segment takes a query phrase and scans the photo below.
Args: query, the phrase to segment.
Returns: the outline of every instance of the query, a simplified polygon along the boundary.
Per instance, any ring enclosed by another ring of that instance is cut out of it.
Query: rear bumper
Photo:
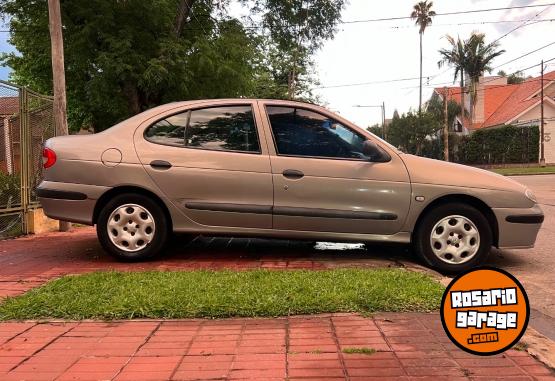
[[[110,188],[101,186],[43,181],[37,189],[37,195],[45,213],[49,217],[54,219],[91,225],[93,224],[93,215],[97,199]]]
[[[538,232],[544,219],[544,213],[537,204],[530,208],[494,208],[493,211],[498,221],[499,238],[498,247],[503,249],[510,248],[530,248],[534,246]]]

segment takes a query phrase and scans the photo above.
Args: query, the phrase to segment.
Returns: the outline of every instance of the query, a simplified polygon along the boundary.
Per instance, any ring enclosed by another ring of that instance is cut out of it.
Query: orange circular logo
[[[522,285],[514,276],[503,270],[487,267],[481,267],[459,275],[448,286],[443,296],[441,306],[441,318],[444,329],[450,339],[460,348],[470,353],[484,356],[498,354],[510,348],[517,343],[524,333],[528,324],[530,309],[527,295]]]

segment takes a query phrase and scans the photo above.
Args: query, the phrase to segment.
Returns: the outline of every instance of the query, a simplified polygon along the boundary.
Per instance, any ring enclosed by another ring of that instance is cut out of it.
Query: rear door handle
[[[282,175],[287,178],[292,179],[299,179],[303,177],[304,177],[304,173],[302,171],[290,169],[289,169],[282,171]]]
[[[166,161],[162,160],[154,160],[150,162],[150,166],[155,169],[165,170],[166,169],[170,169],[172,166],[172,164]]]

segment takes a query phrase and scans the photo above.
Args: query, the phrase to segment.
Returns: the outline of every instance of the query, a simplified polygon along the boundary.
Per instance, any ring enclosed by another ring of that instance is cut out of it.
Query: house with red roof
[[[541,94],[541,77],[530,78],[519,84],[507,84],[507,78],[498,76],[480,78],[477,92],[476,103],[472,118],[465,116],[464,124],[460,115],[453,125],[453,131],[463,134],[468,134],[479,129],[488,128],[494,128],[506,125],[526,126],[539,126],[540,122]],[[555,71],[544,74],[543,84],[544,92],[544,140],[545,158],[547,163],[555,163]],[[442,99],[447,95],[448,100],[454,100],[461,104],[461,92],[459,87],[435,88],[434,92]],[[470,116],[470,95],[466,91],[465,96],[465,109]]]

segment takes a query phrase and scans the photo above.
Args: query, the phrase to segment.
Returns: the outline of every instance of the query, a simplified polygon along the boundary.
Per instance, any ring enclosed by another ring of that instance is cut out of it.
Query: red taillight
[[[48,148],[44,148],[42,153],[43,159],[43,166],[45,169],[49,168],[55,164],[56,160],[56,155],[54,151],[52,149]]]

